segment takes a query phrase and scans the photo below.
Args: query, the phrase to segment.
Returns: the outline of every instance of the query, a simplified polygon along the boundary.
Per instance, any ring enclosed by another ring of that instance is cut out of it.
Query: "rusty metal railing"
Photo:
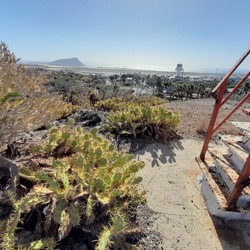
[[[215,99],[216,100],[213,111],[208,128],[208,129],[204,143],[201,151],[200,158],[204,163],[205,159],[205,155],[208,148],[208,146],[213,134],[217,131],[220,126],[234,114],[237,109],[239,109],[246,100],[250,98],[250,93],[247,93],[244,97],[238,104],[219,124],[215,126],[219,112],[220,109],[228,100],[242,85],[248,78],[250,75],[250,70],[242,79],[226,97],[224,97],[228,81],[230,77],[244,60],[245,60],[250,53],[250,48],[249,48],[232,68],[219,83],[213,90],[211,94]]]
[[[228,73],[212,91],[212,95],[216,100],[213,111],[208,128],[207,134],[201,151],[200,158],[205,163],[205,157],[208,147],[208,146],[213,134],[217,131],[219,127],[235,113],[235,111],[239,109],[242,105],[244,103],[250,98],[250,93],[247,93],[231,112],[229,112],[227,116],[217,125],[215,126],[220,109],[229,99],[242,85],[246,81],[250,75],[250,71],[238,82],[234,88],[228,95],[224,97],[225,92],[229,77],[232,75],[239,66],[246,58],[250,53],[250,47],[232,68]],[[227,200],[229,209],[234,210],[236,206],[237,201],[245,187],[250,184],[250,178],[249,180],[250,172],[250,153],[244,164],[243,168],[240,173],[237,181],[232,191],[232,192]]]

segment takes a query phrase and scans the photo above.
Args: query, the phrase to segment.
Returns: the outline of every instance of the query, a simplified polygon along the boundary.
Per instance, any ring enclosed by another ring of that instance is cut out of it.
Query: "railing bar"
[[[249,179],[250,171],[250,154],[249,154],[247,159],[243,167],[241,172],[240,173],[236,183],[228,200],[228,206],[230,210],[234,210],[236,207],[236,205],[237,201],[241,194],[243,189],[244,189],[245,185],[242,185]]]
[[[214,107],[209,124],[207,132],[202,148],[200,155],[200,159],[203,161],[205,161],[205,155],[208,148],[209,143],[213,134],[213,130],[216,122],[220,107],[221,102],[223,97],[223,93],[225,92],[226,86],[226,82],[224,85],[223,84],[219,90],[219,94],[215,104]]]
[[[216,130],[223,125],[223,124],[230,116],[231,118],[231,114],[232,116],[238,108],[243,105],[244,102],[249,98],[250,98],[250,93],[249,93],[240,101],[242,102],[239,102],[235,108],[220,122],[219,125],[216,126],[213,130],[212,134],[215,133]]]
[[[225,92],[228,79],[238,67],[245,59],[250,53],[250,47],[241,57],[237,62],[227,74],[218,84],[213,90],[211,94],[216,100],[209,124],[208,129],[202,148],[200,155],[200,159],[205,162],[205,155],[208,148],[209,143],[213,134],[223,123],[227,119],[249,98],[249,94],[248,93],[245,97],[229,115],[224,119],[222,123],[221,123],[214,129],[218,114],[223,100],[223,96]],[[226,97],[227,99],[230,97]]]
[[[245,59],[250,53],[250,48],[249,48],[236,63],[224,77],[221,81],[212,91],[212,93],[213,93],[217,92],[220,87],[223,83],[225,81],[230,77],[239,66]]]
[[[250,75],[250,70],[245,76],[245,77],[241,79],[241,80],[234,88],[222,101],[221,106],[223,106],[226,101],[234,94],[237,89],[241,87],[243,83],[247,80]]]

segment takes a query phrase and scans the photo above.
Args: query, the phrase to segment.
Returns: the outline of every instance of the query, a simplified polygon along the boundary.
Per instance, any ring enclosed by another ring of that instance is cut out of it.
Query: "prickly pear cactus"
[[[20,175],[24,178],[32,183],[32,190],[19,200],[14,195],[10,196],[13,206],[13,210],[12,214],[8,220],[6,230],[2,237],[2,246],[6,249],[14,249],[18,247],[25,247],[22,245],[17,246],[18,238],[17,229],[25,214],[29,213],[35,207],[42,207],[44,220],[38,225],[43,226],[42,231],[41,238],[28,244],[31,249],[44,249],[48,244],[47,238],[59,242],[66,238],[74,227],[79,225],[92,226],[96,228],[97,236],[96,249],[108,249],[109,246],[115,246],[117,237],[124,234],[130,230],[129,221],[126,217],[126,213],[130,207],[135,205],[144,200],[143,193],[139,191],[138,185],[143,178],[137,176],[138,171],[144,167],[144,163],[135,160],[134,156],[117,151],[113,145],[104,137],[98,134],[96,130],[88,132],[84,131],[81,127],[75,128],[65,126],[60,128],[52,128],[46,141],[39,146],[34,153],[34,157],[45,157],[53,159],[50,165],[40,166],[35,172],[24,166],[20,167]]]

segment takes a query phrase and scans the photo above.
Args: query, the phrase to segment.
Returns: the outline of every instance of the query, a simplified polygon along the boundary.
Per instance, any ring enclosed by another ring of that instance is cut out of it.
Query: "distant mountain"
[[[76,58],[61,59],[47,63],[48,64],[50,65],[61,66],[77,67],[81,67],[85,66],[79,59],[75,57]]]

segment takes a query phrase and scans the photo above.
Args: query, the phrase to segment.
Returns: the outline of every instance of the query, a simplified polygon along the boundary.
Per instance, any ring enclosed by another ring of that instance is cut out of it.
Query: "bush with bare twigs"
[[[2,143],[17,135],[18,133],[36,129],[47,124],[49,122],[63,116],[66,116],[72,112],[75,108],[73,105],[63,102],[58,95],[53,95],[47,92],[43,85],[45,78],[38,75],[30,74],[24,66],[18,63],[18,59],[10,51],[5,43],[1,42],[0,45],[0,139]]]

